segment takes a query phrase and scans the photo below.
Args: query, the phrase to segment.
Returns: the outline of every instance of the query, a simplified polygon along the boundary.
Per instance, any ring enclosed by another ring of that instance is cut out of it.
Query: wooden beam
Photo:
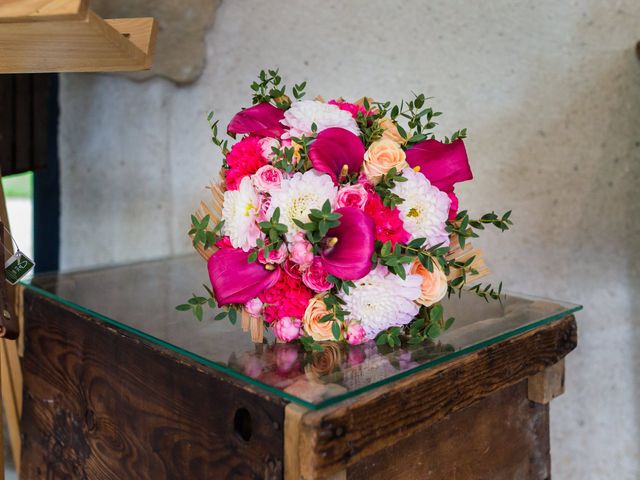
[[[563,359],[528,379],[528,399],[537,403],[546,404],[550,403],[553,399],[563,394],[565,386],[565,361]]]
[[[466,409],[496,391],[527,379],[564,358],[577,344],[577,327],[573,315],[543,326],[430,369],[415,374],[332,406],[303,414],[300,426],[300,438],[306,453],[300,460],[301,479],[309,480],[327,478],[397,442],[403,440],[456,412]]]
[[[78,0],[33,0],[34,4],[45,4],[38,10],[31,11],[27,8],[0,9],[0,73],[84,72],[129,71],[149,69],[152,63],[158,26],[153,18],[143,18],[104,20],[87,8],[85,3]],[[8,5],[16,7],[14,1]]]
[[[87,0],[3,0],[0,4],[0,23],[30,22],[33,21],[78,20],[85,17],[87,10]]]

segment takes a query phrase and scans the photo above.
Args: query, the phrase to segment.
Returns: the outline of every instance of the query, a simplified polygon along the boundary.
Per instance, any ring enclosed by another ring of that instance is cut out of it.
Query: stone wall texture
[[[260,68],[278,66],[290,83],[308,78],[308,93],[355,98],[365,95],[396,100],[412,91],[434,95],[433,105],[443,112],[440,131],[443,135],[463,126],[469,129],[468,147],[476,180],[458,187],[461,204],[478,214],[492,208],[513,209],[514,230],[507,234],[486,234],[477,244],[484,249],[495,279],[501,279],[514,291],[569,300],[586,305],[579,315],[580,345],[568,360],[567,393],[552,403],[552,443],[554,478],[561,480],[640,479],[640,188],[640,64],[633,49],[640,38],[640,4],[637,0],[511,1],[476,2],[468,0],[391,2],[376,0],[306,2],[302,0],[278,1],[236,0],[222,2],[206,35],[206,64],[202,76],[193,84],[181,87],[158,77],[140,84],[114,75],[63,75],[61,83],[62,267],[69,269],[131,261],[189,251],[187,216],[205,194],[203,188],[217,173],[221,158],[209,140],[206,112],[213,108],[224,123],[250,100],[248,86]]]

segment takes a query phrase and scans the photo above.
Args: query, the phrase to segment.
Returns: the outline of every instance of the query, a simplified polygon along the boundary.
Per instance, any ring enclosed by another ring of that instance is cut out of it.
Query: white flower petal
[[[344,309],[350,312],[349,318],[360,322],[365,330],[367,339],[372,339],[380,332],[394,326],[403,326],[409,323],[419,311],[419,306],[414,301],[420,297],[422,277],[409,274],[405,280],[394,274],[389,273],[385,267],[379,266],[363,278],[355,282],[356,288],[351,289],[348,295],[342,294],[341,298],[345,301]]]
[[[259,207],[259,197],[253,187],[250,177],[244,177],[241,182],[238,190],[229,191],[225,191],[224,198],[222,216],[224,223],[222,230],[223,235],[229,236],[231,243],[234,248],[240,248],[247,252],[254,247],[260,232],[256,224],[255,220]]]
[[[401,173],[408,180],[404,182],[397,182],[392,192],[405,200],[397,205],[405,230],[410,234],[412,239],[417,238],[426,238],[428,246],[433,246],[440,243],[449,244],[449,236],[445,229],[450,205],[450,199],[446,193],[431,185],[426,177],[410,168],[404,168]]]
[[[321,102],[310,100],[304,100],[306,101],[294,102],[288,110],[284,113],[284,118],[281,123],[290,129],[285,135],[287,138],[294,137],[308,136],[312,135],[312,124],[316,123],[317,133],[325,129],[333,127],[339,127],[348,130],[356,135],[360,135],[360,131],[355,120],[349,112],[341,110],[338,106]]]
[[[313,170],[303,173],[296,173],[291,178],[283,180],[279,189],[271,192],[271,202],[266,216],[270,219],[276,208],[280,208],[280,222],[288,226],[287,239],[291,240],[296,233],[303,231],[292,221],[296,219],[305,223],[309,221],[308,215],[311,209],[320,209],[328,199],[333,206],[337,192],[337,188],[330,177],[325,174],[321,174]]]

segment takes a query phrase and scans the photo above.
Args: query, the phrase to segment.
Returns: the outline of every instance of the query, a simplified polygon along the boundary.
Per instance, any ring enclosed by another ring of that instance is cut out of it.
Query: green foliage
[[[393,209],[397,205],[403,203],[405,199],[403,199],[391,191],[398,182],[406,182],[407,180],[404,176],[393,167],[381,178],[380,182],[376,185],[375,190],[382,199],[385,206]]]
[[[222,139],[218,136],[218,130],[219,120],[213,121],[214,112],[212,111],[208,113],[207,118],[210,127],[212,138],[211,136],[212,141],[221,151],[224,156],[228,155],[229,150],[228,145],[228,140]],[[223,160],[223,166],[226,166],[226,160]]]
[[[254,93],[252,99],[252,103],[256,104],[268,102],[273,102],[278,108],[287,108],[290,104],[290,100],[284,98],[286,90],[286,86],[282,85],[282,79],[277,69],[273,70],[260,70],[258,81],[254,81],[251,85],[251,88]],[[301,92],[298,89],[298,93],[304,94],[304,86]]]
[[[267,257],[271,251],[276,250],[284,243],[284,236],[287,232],[288,228],[286,225],[279,222],[280,218],[280,210],[278,206],[275,210],[270,220],[261,222],[258,225],[260,229],[266,236],[268,243],[260,238],[257,239],[256,244],[258,248],[263,248],[265,257]],[[251,263],[256,261],[258,256],[258,250],[253,250],[248,257],[248,262]]]
[[[504,233],[513,223],[510,218],[512,211],[508,211],[500,217],[494,212],[485,214],[479,219],[470,219],[467,210],[461,210],[456,216],[455,221],[447,221],[446,231],[449,233],[457,233],[460,244],[460,248],[464,248],[468,238],[476,238],[480,235],[474,230],[484,230],[486,225],[492,225]]]
[[[195,215],[191,215],[192,226],[187,234],[193,237],[192,242],[194,247],[197,247],[201,243],[205,250],[214,245],[217,240],[221,237],[221,230],[224,224],[224,220],[215,225],[213,229],[209,229],[210,220],[210,216],[206,215],[199,221]]]
[[[468,290],[474,293],[488,302],[491,300],[497,300],[501,302],[502,282],[501,282],[496,290],[490,283],[486,285],[478,284]]]
[[[314,245],[314,252],[318,251],[320,247],[319,242],[324,239],[330,229],[340,225],[341,214],[332,212],[331,205],[328,199],[323,205],[321,210],[315,209],[311,209],[308,217],[309,222],[303,222],[297,219],[292,220],[298,227],[305,231],[306,238]]]
[[[212,296],[208,297],[198,296],[196,294],[192,294],[192,296],[186,303],[175,306],[176,310],[185,312],[189,311],[195,316],[198,321],[202,321],[203,317],[203,306],[208,305],[211,309],[216,308],[216,303]]]
[[[317,342],[310,336],[301,336],[298,340],[307,352],[322,351],[324,350],[323,346]]]

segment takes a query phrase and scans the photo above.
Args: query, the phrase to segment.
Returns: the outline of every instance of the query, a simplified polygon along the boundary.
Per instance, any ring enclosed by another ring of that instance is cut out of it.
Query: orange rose
[[[400,134],[396,125],[390,118],[385,117],[377,121],[379,127],[383,129],[382,137],[393,141],[399,144],[403,144],[407,141]]]
[[[329,313],[321,296],[316,296],[310,300],[310,301],[303,316],[303,326],[305,333],[311,336],[314,340],[318,341],[333,340],[334,338],[332,331],[332,322],[330,321],[321,323],[320,319]]]
[[[421,296],[416,302],[427,307],[436,303],[442,299],[447,293],[447,278],[437,262],[434,262],[434,270],[432,273],[417,260],[412,265],[410,272],[412,274],[420,275],[422,277],[421,292]]]
[[[365,175],[376,185],[382,178],[390,169],[395,167],[397,173],[407,166],[405,158],[405,153],[397,142],[386,138],[382,138],[372,143],[365,154],[363,167]]]

